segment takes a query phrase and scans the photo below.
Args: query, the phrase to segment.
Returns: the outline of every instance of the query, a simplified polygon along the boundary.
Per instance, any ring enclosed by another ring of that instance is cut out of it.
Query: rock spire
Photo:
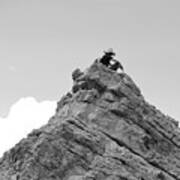
[[[64,96],[57,104],[56,114],[51,118],[47,124],[38,129],[32,131],[27,138],[22,139],[16,146],[4,154],[0,161],[0,180],[180,180],[180,130],[176,121],[170,117],[165,115],[153,106],[146,102],[140,90],[129,76],[125,73],[118,73],[111,70],[98,62],[94,62],[88,69],[82,72],[78,69],[73,72],[73,77],[74,83],[71,91]]]

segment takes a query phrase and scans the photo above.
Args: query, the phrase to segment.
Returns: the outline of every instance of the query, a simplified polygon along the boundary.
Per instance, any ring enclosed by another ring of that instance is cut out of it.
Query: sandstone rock
[[[165,115],[144,100],[140,90],[129,76],[124,73],[119,74],[96,62],[83,73],[79,70],[73,71],[73,78],[74,82],[72,92],[64,96],[57,104],[56,114],[51,118],[47,124],[29,134],[27,138],[22,139],[16,146],[4,154],[0,161],[0,180],[180,180],[180,131],[177,121]]]

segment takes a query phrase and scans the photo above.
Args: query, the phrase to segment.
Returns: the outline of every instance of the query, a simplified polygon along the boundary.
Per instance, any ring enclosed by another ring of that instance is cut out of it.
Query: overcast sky
[[[77,0],[0,0],[0,96],[0,116],[7,116],[12,106],[24,97],[35,97],[36,103],[45,101],[54,102],[60,99],[61,96],[71,89],[72,84],[71,77],[71,72],[79,66],[82,70],[91,65],[95,58],[101,56],[103,50],[112,47],[117,54],[117,58],[121,61],[124,66],[126,72],[132,77],[139,87],[147,100],[165,113],[175,118],[180,120],[180,60],[180,0]],[[17,121],[17,118],[11,118],[11,121]]]

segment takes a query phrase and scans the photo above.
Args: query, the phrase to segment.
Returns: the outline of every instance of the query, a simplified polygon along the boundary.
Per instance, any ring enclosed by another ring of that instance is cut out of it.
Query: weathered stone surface
[[[32,131],[27,138],[23,139],[13,148],[4,154],[0,161],[0,180],[180,180],[180,132],[177,121],[163,114],[153,106],[146,102],[139,89],[128,75],[124,73],[119,74],[105,67],[101,64],[95,62],[92,66],[83,73],[79,69],[73,72],[73,78],[74,82],[72,92],[64,96],[58,103],[55,115],[50,119],[48,123],[39,129]]]

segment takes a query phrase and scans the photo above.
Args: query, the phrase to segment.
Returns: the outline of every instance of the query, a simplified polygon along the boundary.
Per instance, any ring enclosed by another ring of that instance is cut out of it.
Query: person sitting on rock
[[[115,70],[113,71],[118,71],[120,68],[122,72],[123,70],[124,72],[124,69],[120,62],[114,59],[113,60],[112,58],[111,63],[113,62],[114,63],[110,65],[110,69]]]
[[[101,63],[106,66],[109,67],[110,66],[110,62],[113,58],[113,56],[117,55],[114,53],[112,48],[111,48],[106,51],[104,51],[104,54],[100,60],[100,64]]]

